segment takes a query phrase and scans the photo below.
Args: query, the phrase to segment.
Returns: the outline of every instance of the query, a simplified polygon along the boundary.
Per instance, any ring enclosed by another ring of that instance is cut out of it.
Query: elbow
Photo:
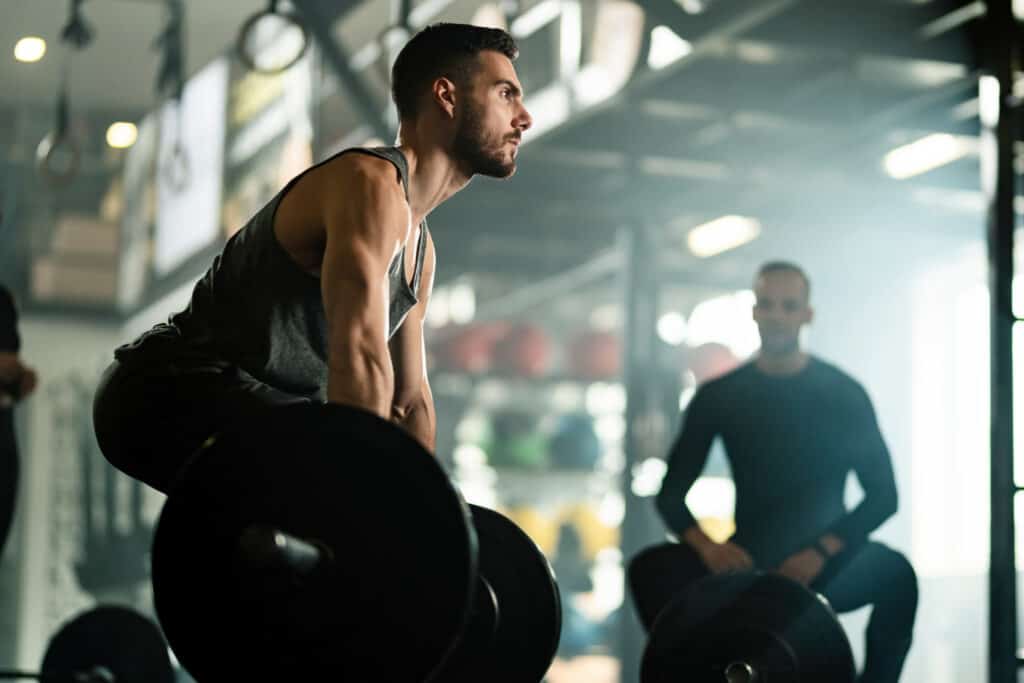
[[[886,519],[895,515],[898,510],[899,504],[899,498],[897,489],[894,486],[886,497],[884,510]]]
[[[878,495],[874,504],[877,511],[878,524],[880,524],[886,521],[895,515],[898,510],[899,501],[898,500],[898,493],[894,485]]]
[[[391,407],[391,419],[397,422],[403,422],[409,419],[423,404],[421,397],[396,396]]]

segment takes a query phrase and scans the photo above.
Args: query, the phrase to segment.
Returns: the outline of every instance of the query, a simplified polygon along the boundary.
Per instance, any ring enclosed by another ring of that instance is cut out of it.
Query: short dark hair
[[[500,29],[453,23],[436,23],[423,29],[410,39],[400,52],[392,68],[391,91],[400,119],[406,119],[417,114],[419,99],[429,84],[438,77],[445,76],[460,85],[471,81],[476,56],[483,51],[496,51],[514,61],[518,56],[518,48],[514,39],[506,32]]]
[[[803,280],[807,297],[809,300],[811,288],[811,284],[809,278],[804,270],[798,265],[792,262],[781,260],[777,260],[764,263],[757,272],[757,280],[765,275],[777,272],[787,272],[796,274]]]

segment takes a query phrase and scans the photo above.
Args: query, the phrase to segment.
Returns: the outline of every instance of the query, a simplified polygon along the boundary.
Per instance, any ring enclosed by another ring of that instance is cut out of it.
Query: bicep
[[[387,269],[402,240],[407,224],[407,209],[403,206],[401,195],[380,178],[361,172],[351,173],[346,186],[349,190],[343,201],[326,200],[324,217],[326,240],[321,275],[322,296],[332,344],[348,341],[349,334],[370,335],[376,343],[384,343],[387,333],[388,299]]]
[[[718,431],[713,408],[709,403],[710,399],[703,390],[698,390],[682,417],[682,426],[668,456],[668,471],[666,477],[686,481],[697,476],[703,468],[708,458],[711,445]]]

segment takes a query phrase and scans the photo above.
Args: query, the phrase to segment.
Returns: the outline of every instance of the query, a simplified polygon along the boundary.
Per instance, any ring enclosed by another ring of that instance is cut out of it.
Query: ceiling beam
[[[799,0],[768,0],[753,7],[745,0],[722,0],[700,15],[688,15],[675,5],[674,0],[643,0],[639,3],[646,11],[651,12],[656,20],[665,19],[670,28],[682,21],[692,22],[701,35],[691,39],[692,51],[688,56],[658,71],[640,67],[630,81],[616,94],[599,103],[577,112],[567,121],[538,135],[530,135],[530,144],[537,144],[566,130],[585,125],[608,110],[623,106],[630,106],[635,99],[636,94],[648,86],[662,82],[669,76],[714,52],[722,42],[734,39],[747,33],[759,24],[798,5]]]
[[[349,94],[351,104],[361,118],[373,129],[374,135],[387,141],[394,137],[394,133],[372,94],[360,75],[351,66],[351,56],[336,33],[331,28],[338,17],[351,8],[352,2],[341,2],[331,3],[332,12],[325,8],[325,4],[317,0],[292,0],[302,15],[304,23],[318,46],[326,62],[344,90]]]

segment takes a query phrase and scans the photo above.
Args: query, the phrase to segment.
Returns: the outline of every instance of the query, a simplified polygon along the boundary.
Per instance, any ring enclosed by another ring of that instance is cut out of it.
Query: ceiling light
[[[20,62],[27,63],[31,63],[40,61],[46,53],[47,46],[45,40],[41,38],[32,36],[20,38],[16,44],[14,50],[15,59]]]
[[[651,42],[647,61],[650,68],[656,70],[661,69],[675,62],[691,53],[693,48],[692,44],[679,36],[667,26],[658,26],[651,30]]]
[[[499,28],[503,30],[507,30],[508,26],[507,18],[504,10],[497,3],[485,3],[478,8],[471,19],[470,23],[475,26],[495,28]]]
[[[1000,113],[1000,93],[1001,89],[999,80],[995,77],[990,75],[982,75],[979,80],[979,95],[978,102],[979,116],[983,126],[994,129],[998,124]]]
[[[562,11],[561,3],[557,0],[543,0],[517,17],[511,24],[510,31],[514,37],[521,39],[531,35],[560,16]]]
[[[757,238],[761,231],[761,225],[756,219],[734,215],[727,215],[696,227],[689,234],[687,238],[688,247],[694,255],[700,258],[706,258],[736,248]]]
[[[673,346],[677,346],[683,343],[687,337],[687,326],[685,317],[680,313],[675,311],[671,311],[661,316],[657,322],[657,331],[659,338],[667,344]]]
[[[894,179],[906,179],[926,172],[964,157],[976,149],[977,143],[973,138],[941,133],[929,135],[916,141],[897,148],[885,155],[884,162],[885,171]]]
[[[115,122],[109,126],[106,135],[106,139],[109,146],[116,149],[123,149],[131,147],[136,142],[138,135],[138,131],[135,124],[128,122]]]

